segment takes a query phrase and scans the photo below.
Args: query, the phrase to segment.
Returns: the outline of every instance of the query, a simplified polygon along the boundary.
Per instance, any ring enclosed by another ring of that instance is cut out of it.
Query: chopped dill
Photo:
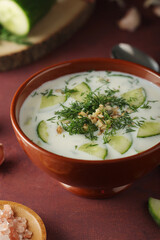
[[[45,91],[40,93],[42,96],[50,97],[51,96],[55,96],[53,93],[53,89],[46,89]],[[33,97],[37,95],[39,95],[39,94],[36,90],[31,96]]]
[[[61,106],[64,108],[60,111],[56,111],[55,114],[59,116],[59,117],[67,120],[67,119],[69,120],[75,118],[82,109],[83,107],[81,106],[82,104],[78,102],[73,102],[71,105],[71,107],[67,107],[61,104]]]
[[[126,111],[127,108],[131,108],[127,102],[121,97],[115,95],[120,90],[112,89],[107,88],[104,94],[94,91],[89,92],[82,102],[74,101],[76,102],[71,102],[69,107],[67,107],[62,104],[61,105],[63,109],[54,113],[57,115],[61,125],[65,131],[69,132],[70,135],[77,134],[83,134],[87,138],[91,140],[96,140],[97,136],[98,126],[91,121],[90,115],[94,114],[101,104],[102,108],[101,112],[102,116],[96,116],[102,124],[106,125],[106,129],[103,133],[103,139],[104,143],[109,142],[110,136],[115,135],[118,130],[124,129],[128,132],[134,131],[135,128],[141,126],[145,120],[137,117],[132,118],[130,113]],[[119,115],[115,118],[112,117],[112,112],[102,107],[107,105],[106,104],[112,108],[116,106],[119,110]],[[133,107],[132,112],[137,111]],[[81,112],[87,115],[81,114]]]
[[[99,81],[105,85],[108,85],[110,83],[109,80],[110,79],[100,78]]]
[[[63,122],[61,123],[64,130],[68,132],[69,132],[70,135],[77,134],[84,134],[86,138],[88,138],[92,140],[96,140],[97,138],[98,137],[94,135],[94,132],[98,129],[87,117],[83,117],[79,118],[77,117],[73,119],[68,122],[70,123],[64,124]],[[87,129],[84,129],[84,125],[86,124],[87,125]]]
[[[62,90],[63,95],[64,94],[66,94],[66,99],[68,99],[72,93],[74,93],[78,91],[75,89],[69,89],[66,85],[64,90]]]
[[[68,85],[70,81],[82,75],[78,74],[76,75],[75,75],[71,77],[67,80],[64,82]]]
[[[149,101],[148,101],[142,105],[141,108],[144,109],[151,109],[151,106],[149,105]]]
[[[89,78],[85,78],[85,80],[88,84],[91,80]]]
[[[33,97],[35,96],[38,95],[38,92],[36,91],[30,96]]]
[[[99,144],[90,143],[92,144],[88,144],[86,147],[86,148],[93,147],[97,146]]]
[[[119,74],[113,74],[110,72],[108,72],[108,76],[111,77],[124,77],[132,79],[135,79],[133,77],[129,75]]]
[[[150,100],[148,102],[154,103],[159,101],[157,100]]]
[[[135,85],[139,83],[139,79],[135,78],[133,78],[127,81],[132,85],[133,84],[135,84]]]
[[[47,97],[53,96],[53,89],[50,89],[47,95]]]
[[[65,81],[66,85],[68,85],[70,81],[81,76],[85,76],[89,74],[87,73],[81,73],[83,74],[78,74],[71,77],[69,79]]]
[[[142,105],[141,108],[142,109],[151,109],[151,106],[149,105],[149,101],[148,101]]]
[[[26,36],[18,36],[11,33],[5,29],[0,26],[0,40],[8,41],[10,42],[14,42],[18,44],[31,46],[33,44],[29,41],[28,41]]]
[[[150,120],[157,120],[151,116],[150,115]]]
[[[53,89],[46,89],[45,91],[40,93],[42,96],[47,96],[45,97],[53,96]]]
[[[56,116],[52,117],[46,120],[49,121],[53,122],[56,118]]]
[[[116,93],[119,92],[119,89],[113,89],[107,88],[109,89],[105,90],[106,95],[108,96],[112,96]]]
[[[151,105],[150,107],[149,103],[154,103],[159,101],[156,100],[149,100],[140,107],[143,109],[151,109]]]
[[[136,130],[132,128],[127,128],[126,131],[126,133],[134,132]]]

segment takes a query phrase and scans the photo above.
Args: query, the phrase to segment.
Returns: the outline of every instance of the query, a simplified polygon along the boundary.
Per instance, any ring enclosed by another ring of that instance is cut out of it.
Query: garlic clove
[[[117,22],[119,23],[117,23],[120,29],[125,30],[131,32],[135,31],[137,29],[141,22],[141,17],[139,11],[138,12],[137,8],[134,7],[129,9],[124,17]]]
[[[160,6],[155,6],[153,9],[153,13],[158,17],[160,17]]]

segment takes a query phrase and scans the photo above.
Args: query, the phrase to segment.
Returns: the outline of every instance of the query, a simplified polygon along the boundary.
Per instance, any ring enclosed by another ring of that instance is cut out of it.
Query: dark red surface
[[[0,199],[14,201],[24,204],[31,208],[39,214],[44,221],[47,229],[48,236],[48,240],[87,240],[148,240],[160,240],[160,230],[152,220],[147,209],[147,201],[148,197],[152,196],[160,199],[160,167],[158,167],[149,174],[139,180],[127,190],[113,198],[105,200],[93,200],[81,198],[71,194],[64,189],[52,178],[34,166],[20,147],[17,141],[12,128],[9,114],[10,104],[13,96],[18,87],[32,74],[49,65],[62,61],[84,57],[109,57],[111,47],[118,42],[127,42],[148,53],[160,63],[160,37],[159,32],[160,20],[152,15],[150,10],[143,11],[143,23],[139,29],[133,33],[124,32],[119,30],[115,23],[123,13],[117,8],[115,3],[110,3],[106,0],[99,0],[94,13],[90,19],[71,39],[49,55],[33,64],[16,70],[4,73],[0,73],[0,81],[1,85],[0,92],[0,142],[3,142],[5,151],[6,159],[4,163],[0,168]]]

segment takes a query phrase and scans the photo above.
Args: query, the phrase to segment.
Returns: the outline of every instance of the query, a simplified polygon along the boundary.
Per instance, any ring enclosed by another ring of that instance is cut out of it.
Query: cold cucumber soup
[[[31,93],[27,98],[23,104],[20,113],[20,126],[24,133],[35,143],[41,147],[49,151],[62,156],[79,159],[94,160],[114,159],[133,155],[145,150],[160,142],[160,91],[159,87],[148,81],[132,75],[119,72],[101,71],[89,71],[75,74],[66,75],[45,83]]]

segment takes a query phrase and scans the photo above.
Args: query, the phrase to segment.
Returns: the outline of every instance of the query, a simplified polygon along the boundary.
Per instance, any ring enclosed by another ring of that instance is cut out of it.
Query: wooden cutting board
[[[89,3],[84,0],[59,0],[52,8],[48,14],[34,26],[28,36],[28,40],[33,44],[31,45],[22,45],[11,42],[5,41],[0,41],[0,71],[5,71],[19,67],[30,63],[35,61],[51,51],[70,38],[77,30],[80,27],[84,24],[89,17],[92,12],[94,8],[94,3]]]

